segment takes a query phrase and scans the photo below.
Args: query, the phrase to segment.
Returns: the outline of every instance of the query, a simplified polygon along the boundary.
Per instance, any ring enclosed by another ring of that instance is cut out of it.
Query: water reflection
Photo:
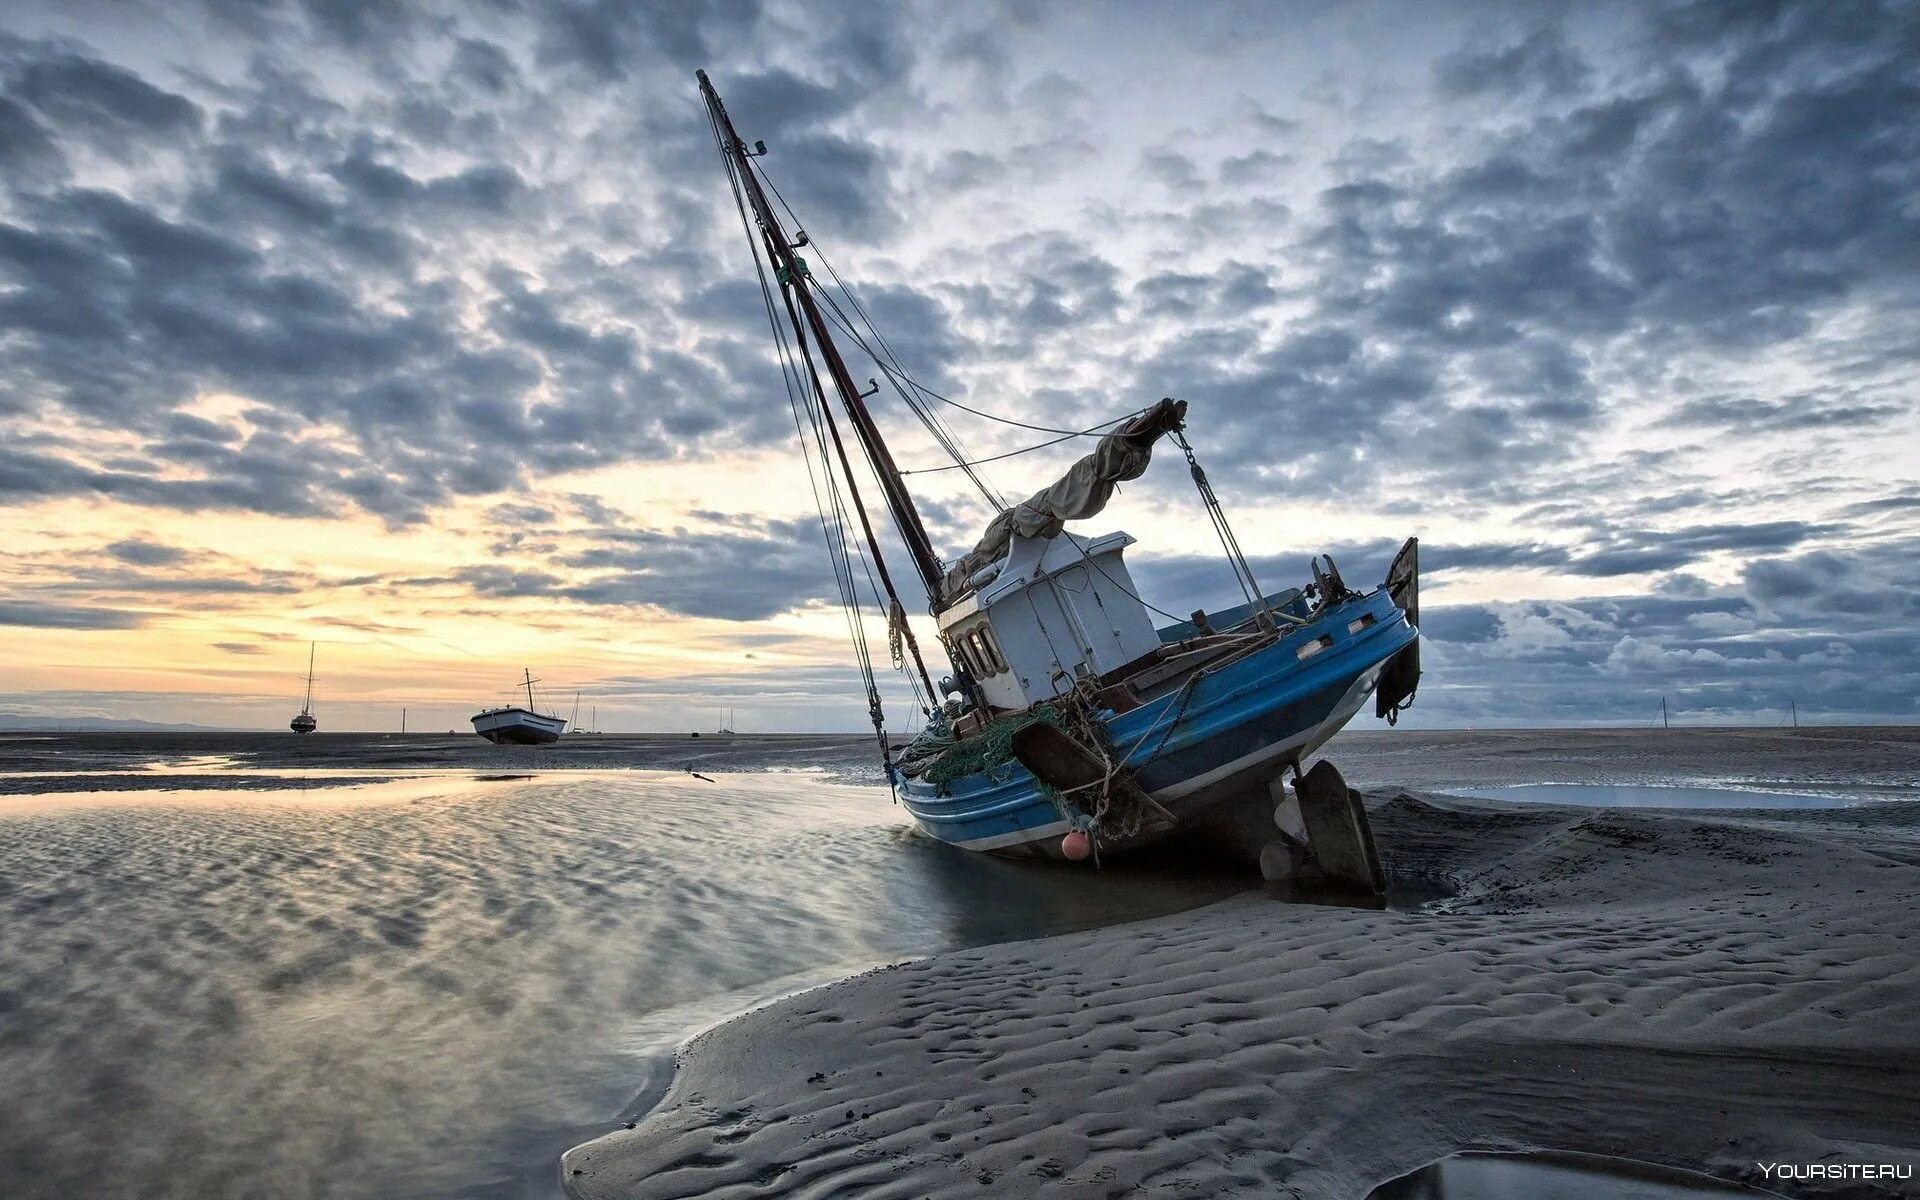
[[[1134,856],[1099,866],[996,858],[968,851],[905,833],[897,905],[923,906],[936,915],[953,944],[972,945],[1019,940],[1137,920],[1198,907],[1261,886],[1256,866],[1170,853]]]
[[[414,774],[357,789],[335,775],[275,791],[172,791],[184,776],[149,776],[157,790],[11,797],[0,809],[0,921],[12,935],[0,968],[0,1175],[12,1197],[326,1194],[335,1197],[554,1196],[556,1156],[665,1084],[674,1042],[741,1004],[891,960],[1159,915],[1230,896],[1256,883],[1245,873],[1160,863],[1077,869],[986,859],[918,838],[883,789],[829,785],[815,777],[731,775],[711,784],[668,773],[597,771],[478,781],[471,772]]]

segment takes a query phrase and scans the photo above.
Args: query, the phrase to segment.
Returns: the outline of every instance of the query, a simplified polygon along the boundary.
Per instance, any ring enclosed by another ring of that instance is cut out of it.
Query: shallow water
[[[1745,1187],[1706,1176],[1627,1159],[1550,1152],[1537,1154],[1463,1153],[1446,1158],[1375,1189],[1367,1200],[1720,1200],[1732,1197],[1769,1197],[1777,1194]]]
[[[862,737],[584,738],[546,747],[494,747],[474,737],[274,734],[0,735],[0,1196],[508,1197],[557,1195],[557,1155],[652,1102],[671,1076],[670,1048],[689,1033],[741,1007],[878,962],[1178,911],[1260,885],[1179,863],[1091,871],[980,858],[914,838],[882,788],[845,785],[875,778],[872,740]],[[1759,764],[1788,787],[1890,797],[1920,791],[1920,739],[1898,730],[1637,737],[1614,734],[1426,734],[1343,735],[1331,748],[1356,785],[1461,789],[1538,779],[1541,765],[1611,782],[1719,783]]]
[[[620,736],[576,735],[545,746],[495,746],[464,730],[445,734],[316,734],[297,737],[284,732],[67,734],[0,734],[0,791],[38,790],[29,778],[85,772],[99,779],[126,776],[108,786],[149,786],[148,774],[194,775],[214,786],[259,786],[274,778],[331,771],[356,774],[463,768],[483,771],[536,769],[800,770],[828,774],[842,781],[884,785],[872,737],[837,735]]]
[[[669,1076],[672,1045],[733,1008],[879,962],[1178,911],[1257,886],[1257,880],[1166,866],[1067,871],[971,856],[915,837],[885,791],[796,774],[719,774],[709,783],[678,773],[606,769],[489,780],[497,756],[483,755],[485,770],[386,770],[370,785],[356,763],[336,762],[294,780],[246,764],[95,762],[100,775],[0,801],[0,1139],[0,1174],[8,1197],[100,1195],[334,1197],[555,1196],[558,1154],[656,1095]],[[210,774],[260,770],[246,789],[198,786]]]
[[[571,769],[528,777],[450,768],[310,768],[297,776],[249,762],[125,762],[88,748],[93,773],[36,779],[41,793],[0,800],[0,1078],[0,1166],[8,1196],[272,1194],[276,1196],[552,1196],[560,1152],[665,1087],[674,1043],[743,1004],[889,960],[1172,912],[1232,895],[1259,880],[1153,867],[1074,871],[981,858],[916,838],[883,789],[829,783],[821,774],[721,774],[705,782],[682,773]]]
[[[1549,783],[1472,788],[1451,787],[1446,790],[1456,795],[1487,799],[1582,806],[1687,809],[1826,809],[1846,807],[1881,799],[1911,798],[1889,792],[1878,794],[1847,794],[1832,792],[1792,792],[1733,787],[1649,785],[1600,785]]]

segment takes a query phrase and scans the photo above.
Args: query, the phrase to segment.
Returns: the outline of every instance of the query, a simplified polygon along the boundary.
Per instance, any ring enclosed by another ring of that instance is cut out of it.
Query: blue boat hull
[[[1289,765],[1302,761],[1346,724],[1372,694],[1384,665],[1419,636],[1384,588],[1324,609],[1313,621],[1253,653],[1201,674],[1191,685],[1105,720],[1111,745],[1123,749],[1135,782],[1169,814],[1141,828],[1131,841],[1102,840],[1103,852],[1144,844],[1170,835],[1229,797],[1270,805],[1265,787]],[[900,783],[900,800],[922,830],[938,840],[969,849],[1015,855],[1060,857],[1060,839],[1072,826],[1024,767],[1013,762],[950,782],[944,789],[913,778]],[[1324,637],[1332,644],[1302,659],[1299,649]]]

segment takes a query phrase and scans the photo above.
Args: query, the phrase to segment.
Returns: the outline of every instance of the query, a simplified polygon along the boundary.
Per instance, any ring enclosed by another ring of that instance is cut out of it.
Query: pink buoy
[[[1064,857],[1071,861],[1081,861],[1087,858],[1091,852],[1091,843],[1087,833],[1075,828],[1062,837],[1061,850]]]

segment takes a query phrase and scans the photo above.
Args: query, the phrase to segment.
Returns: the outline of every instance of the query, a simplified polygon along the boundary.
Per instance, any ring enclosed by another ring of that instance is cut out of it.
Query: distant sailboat
[[[483,710],[471,718],[475,732],[486,740],[499,744],[545,744],[557,741],[569,722],[555,715],[539,713],[536,709],[532,686],[535,682],[528,671],[523,670],[527,701],[526,706],[513,705]]]
[[[309,670],[306,680],[306,692],[302,710],[290,722],[289,729],[298,734],[308,734],[317,730],[317,721],[311,712],[311,704],[315,643],[310,643],[310,655]]]

